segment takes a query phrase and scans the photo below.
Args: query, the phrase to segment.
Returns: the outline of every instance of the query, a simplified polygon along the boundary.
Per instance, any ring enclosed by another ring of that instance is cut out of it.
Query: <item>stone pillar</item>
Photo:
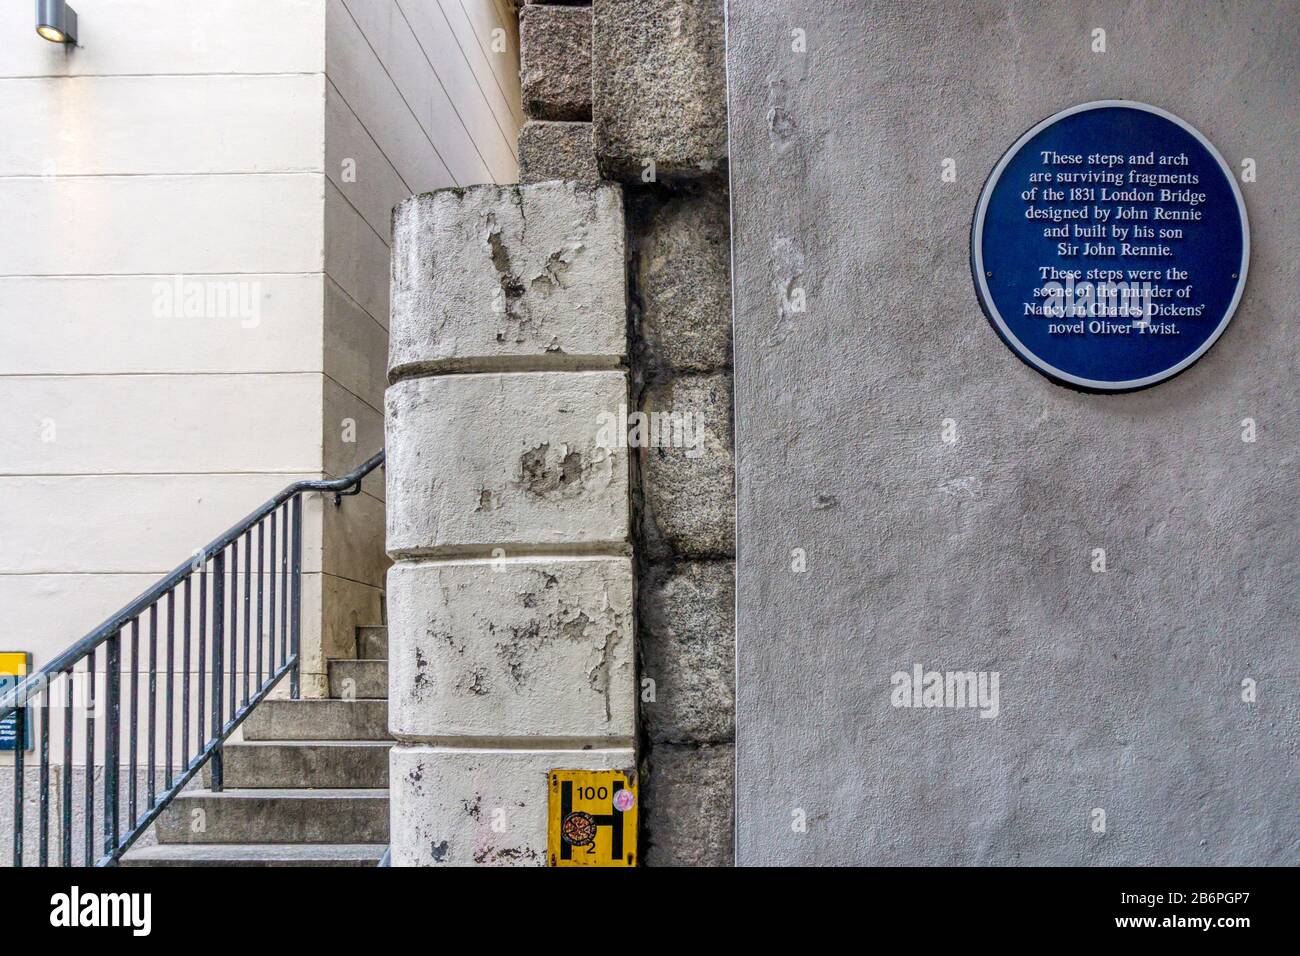
[[[630,224],[635,295],[634,378],[638,411],[661,420],[659,445],[637,448],[639,626],[643,680],[653,681],[653,695],[641,705],[646,747],[643,857],[648,865],[729,865],[732,861],[732,788],[734,753],[734,459],[733,455],[729,243],[727,196],[718,184],[688,190],[647,187],[633,191],[635,205]],[[663,421],[683,420],[684,444],[664,437]]]
[[[729,864],[732,860],[734,593],[734,496],[731,407],[731,325],[724,36],[721,0],[594,0],[589,4],[530,3],[521,10],[521,75],[527,121],[519,132],[521,180],[599,180],[602,175],[623,183],[628,205],[628,240],[632,264],[630,442],[635,449],[632,488],[637,557],[643,802],[642,860],[647,864]]]
[[[592,9],[587,3],[562,4],[530,2],[520,10],[520,34],[521,94],[527,119],[517,135],[521,181],[526,183],[563,179],[593,182],[600,179],[592,141]]]
[[[394,865],[543,864],[546,847],[547,772],[553,768],[635,770],[636,699],[632,569],[629,540],[629,461],[615,418],[627,403],[624,217],[620,186],[550,182],[537,185],[448,189],[408,199],[394,210],[390,387],[386,395],[389,577],[390,690],[392,845]]]
[[[688,182],[709,174],[726,172],[727,142],[724,12],[722,0],[593,0],[593,143],[600,169],[606,177],[628,182]]]
[[[626,183],[632,268],[632,356],[634,407],[650,428],[650,440],[638,442],[634,485],[642,687],[643,793],[643,859],[647,865],[728,865],[733,861],[734,669],[734,519],[729,202],[726,185],[727,133],[722,0],[594,0],[592,9],[593,149],[602,174]]]

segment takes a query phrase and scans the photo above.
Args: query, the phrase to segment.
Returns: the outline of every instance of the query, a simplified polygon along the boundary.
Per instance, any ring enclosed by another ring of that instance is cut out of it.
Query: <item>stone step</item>
[[[329,690],[331,698],[346,699],[388,699],[388,661],[383,659],[362,660],[332,660],[328,662]]]
[[[304,699],[300,700],[275,699],[262,701],[242,724],[244,740],[251,741],[296,740],[389,740],[387,700]]]
[[[160,844],[153,846],[129,850],[122,858],[121,865],[157,867],[204,866],[377,866],[386,849],[386,844]]]
[[[390,741],[336,741],[300,740],[296,741],[248,741],[227,743],[224,749],[224,787],[230,789],[312,788],[318,789],[384,788],[388,786]],[[209,764],[203,771],[204,786],[211,786]]]
[[[388,629],[386,625],[378,626],[363,626],[357,628],[357,658],[362,659],[379,659],[386,660],[388,656]]]
[[[389,831],[388,791],[384,789],[278,789],[197,790],[180,793],[158,819],[156,829],[159,841],[165,844],[258,843],[358,844],[387,843]]]

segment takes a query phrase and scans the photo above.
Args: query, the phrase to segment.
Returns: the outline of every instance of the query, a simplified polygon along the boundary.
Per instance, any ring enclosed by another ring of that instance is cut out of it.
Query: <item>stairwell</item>
[[[370,626],[357,628],[357,658],[328,662],[329,699],[308,700],[264,700],[242,723],[243,740],[228,742],[224,749],[224,787],[220,793],[210,790],[210,773],[204,770],[204,787],[179,794],[156,822],[157,845],[129,850],[120,861],[125,866],[377,866],[388,846],[389,824],[388,648],[386,626]]]

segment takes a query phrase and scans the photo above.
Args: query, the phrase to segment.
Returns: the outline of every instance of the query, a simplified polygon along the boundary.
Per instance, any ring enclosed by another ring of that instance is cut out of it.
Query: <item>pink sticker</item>
[[[613,805],[616,810],[620,812],[626,812],[631,809],[635,802],[634,794],[629,790],[623,789],[616,792],[613,799]]]

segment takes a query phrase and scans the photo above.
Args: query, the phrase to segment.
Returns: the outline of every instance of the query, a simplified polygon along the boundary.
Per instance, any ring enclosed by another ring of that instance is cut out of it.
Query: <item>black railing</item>
[[[0,696],[0,722],[9,721],[14,741],[12,820],[12,865],[64,865],[113,865],[209,761],[211,790],[223,789],[223,742],[287,673],[291,698],[299,698],[299,647],[301,620],[302,493],[333,492],[335,505],[360,490],[362,480],[385,460],[382,451],[340,479],[299,481],[281,491],[34,674]],[[26,785],[26,746],[34,736],[39,772],[31,798]],[[51,791],[51,742],[61,756],[59,788]],[[51,844],[51,799],[59,800],[57,847]],[[123,671],[127,679],[127,724],[122,722]],[[140,745],[146,753],[141,794]],[[120,773],[127,771],[124,809]],[[96,750],[102,745],[102,765],[96,768]],[[159,682],[164,686],[159,714]]]

